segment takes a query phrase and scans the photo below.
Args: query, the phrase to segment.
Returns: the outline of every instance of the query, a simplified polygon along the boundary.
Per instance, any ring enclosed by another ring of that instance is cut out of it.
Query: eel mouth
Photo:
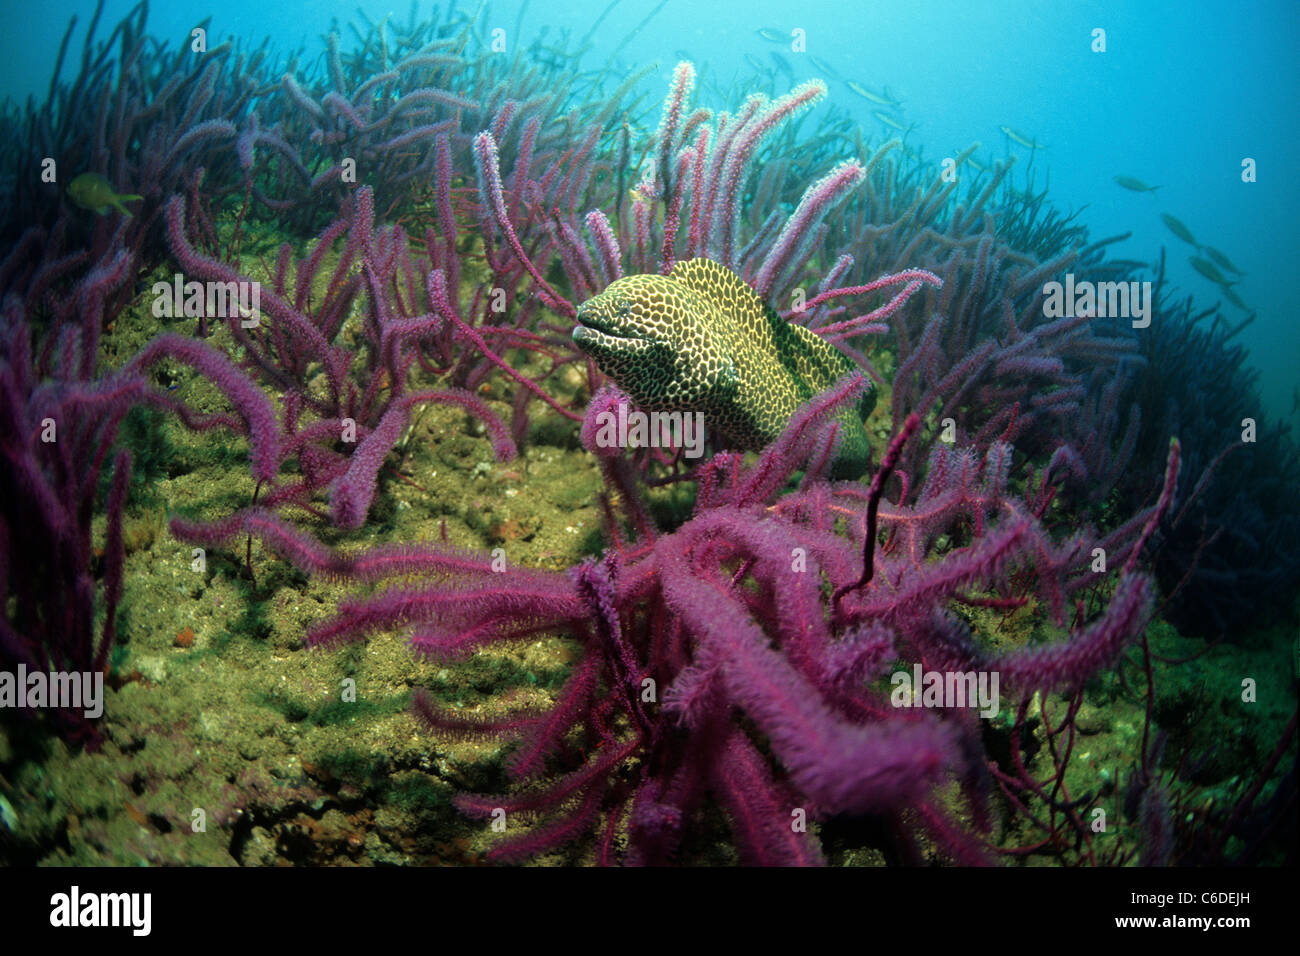
[[[581,330],[592,330],[614,338],[625,338],[632,337],[626,332],[618,328],[607,320],[579,310],[576,319],[578,326],[574,331],[575,336]]]
[[[580,309],[576,317],[576,324],[572,332],[572,340],[581,348],[584,344],[601,345],[606,347],[625,348],[643,340],[642,336],[621,327],[606,318],[585,313]]]

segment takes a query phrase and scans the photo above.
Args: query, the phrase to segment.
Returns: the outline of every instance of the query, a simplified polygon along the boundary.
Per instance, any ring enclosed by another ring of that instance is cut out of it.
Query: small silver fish
[[[911,127],[906,127],[896,118],[882,111],[873,111],[872,115],[886,126],[893,129],[901,131],[910,131]]]
[[[1014,142],[1024,147],[1032,150],[1041,149],[1046,149],[1047,145],[1036,142],[1033,138],[1019,132],[1005,125],[1001,125],[999,130]]]
[[[809,62],[820,72],[838,78],[842,75],[837,71],[824,61],[810,54],[807,54]]]
[[[887,95],[888,91],[881,93],[872,90],[853,80],[849,80],[845,83],[852,92],[876,104],[891,107],[898,107],[900,103]]]
[[[1116,175],[1112,178],[1116,184],[1131,191],[1140,192],[1147,192],[1154,193],[1161,186],[1150,186],[1138,179],[1134,177],[1123,175]]]
[[[1198,257],[1191,257],[1189,261],[1193,268],[1204,277],[1226,289],[1234,283],[1228,281],[1217,268],[1214,264],[1205,259]]]
[[[793,84],[795,80],[795,74],[792,66],[786,58],[774,51],[769,51],[769,55],[775,64],[778,70]]]
[[[1162,213],[1161,218],[1164,223],[1171,232],[1178,238],[1200,249],[1200,245],[1195,239],[1188,227],[1175,217],[1167,213]]]
[[[1226,286],[1221,288],[1223,296],[1233,305],[1242,311],[1248,311],[1248,307],[1232,289]]]
[[[1222,268],[1232,272],[1238,275],[1244,275],[1244,273],[1232,263],[1225,254],[1212,247],[1207,246],[1202,248],[1209,258]]]

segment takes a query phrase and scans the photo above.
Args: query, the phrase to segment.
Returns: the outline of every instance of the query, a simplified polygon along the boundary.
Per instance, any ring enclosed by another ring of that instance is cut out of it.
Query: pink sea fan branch
[[[771,294],[778,280],[814,227],[829,208],[838,202],[865,178],[865,171],[860,163],[854,160],[841,164],[806,190],[798,205],[759,268],[755,283],[756,292],[765,299]]]
[[[272,482],[277,474],[281,459],[278,425],[275,412],[269,400],[244,373],[239,370],[219,351],[202,341],[181,336],[175,333],[165,333],[153,340],[127,364],[125,372],[132,373],[147,367],[163,357],[169,357],[188,364],[213,382],[229,400],[244,421],[249,438],[254,477],[259,481]]]
[[[592,210],[585,216],[585,224],[597,250],[597,260],[600,266],[601,278],[606,286],[622,276],[621,261],[621,252],[618,241],[611,224],[603,212],[599,210]]]
[[[503,233],[519,261],[533,278],[543,300],[548,307],[571,319],[576,318],[576,311],[573,305],[557,293],[543,277],[525,251],[510,221],[506,210],[500,173],[497,145],[490,132],[483,131],[475,137],[473,146],[475,159],[480,181],[480,190],[496,225]]]

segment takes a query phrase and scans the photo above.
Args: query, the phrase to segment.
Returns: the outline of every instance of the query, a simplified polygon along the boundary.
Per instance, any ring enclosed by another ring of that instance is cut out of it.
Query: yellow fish
[[[111,207],[116,209],[129,218],[132,214],[121,204],[125,201],[143,200],[142,195],[132,194],[116,194],[110,183],[100,174],[88,172],[75,177],[69,184],[67,190],[68,195],[77,206],[94,212],[98,215],[106,215]]]
[[[652,218],[656,225],[662,226],[665,219],[664,204],[655,202],[657,197],[651,192],[643,189],[638,185],[628,190],[628,199],[631,204],[641,203],[654,210]]]

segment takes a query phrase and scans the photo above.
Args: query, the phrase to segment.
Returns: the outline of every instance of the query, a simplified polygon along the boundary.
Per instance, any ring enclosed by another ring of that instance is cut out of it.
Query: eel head
[[[735,366],[715,333],[719,320],[712,304],[670,276],[636,275],[621,278],[577,308],[577,323],[572,335],[574,343],[643,408],[651,410],[687,410],[705,408],[734,392],[738,378]]]

